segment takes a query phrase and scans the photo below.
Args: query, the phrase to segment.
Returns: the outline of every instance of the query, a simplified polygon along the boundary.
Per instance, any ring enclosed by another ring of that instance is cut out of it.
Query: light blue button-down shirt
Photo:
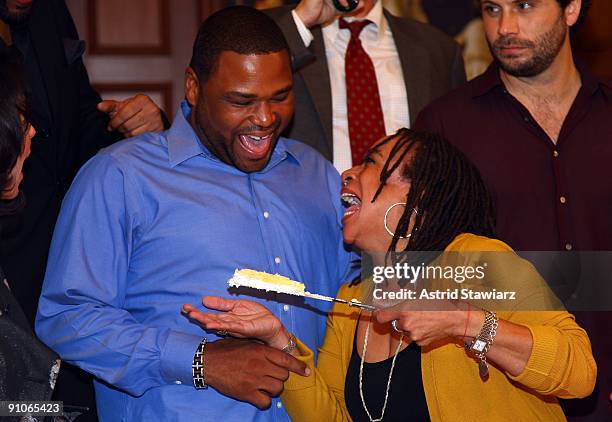
[[[201,304],[202,295],[231,296],[226,283],[236,268],[249,268],[284,275],[305,283],[309,291],[334,296],[340,284],[351,277],[351,255],[343,247],[341,231],[340,177],[331,164],[306,145],[281,137],[267,166],[261,172],[246,174],[218,160],[202,145],[186,119],[191,111],[184,102],[170,130],[160,134],[149,134],[123,141],[100,152],[81,169],[64,201],[55,230],[36,323],[37,335],[64,358],[97,376],[96,393],[100,419],[109,421],[180,420],[207,421],[288,420],[278,398],[266,412],[222,395],[213,389],[197,390],[192,386],[191,363],[196,349],[203,336],[215,341],[216,337],[188,321],[179,311],[183,303]],[[265,294],[257,298],[246,294],[239,297],[258,300],[272,310],[289,330],[312,348],[323,343],[327,304],[283,295]]]

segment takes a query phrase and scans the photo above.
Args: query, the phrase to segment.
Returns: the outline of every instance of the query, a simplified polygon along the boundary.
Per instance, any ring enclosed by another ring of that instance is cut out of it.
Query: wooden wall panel
[[[90,54],[165,54],[170,53],[169,0],[88,0],[89,35],[90,49]]]

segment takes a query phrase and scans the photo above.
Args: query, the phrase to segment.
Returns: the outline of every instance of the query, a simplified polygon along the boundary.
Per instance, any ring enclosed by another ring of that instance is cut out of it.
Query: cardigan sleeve
[[[578,326],[573,315],[568,312],[542,311],[538,312],[517,312],[511,322],[524,325],[530,330],[533,340],[532,353],[522,373],[517,376],[506,375],[511,379],[544,395],[550,395],[562,398],[579,398],[587,396],[592,392],[595,384],[597,369],[592,353],[590,342],[585,330]]]
[[[310,376],[304,377],[291,373],[284,386],[284,391],[281,396],[284,405],[294,422],[310,422],[314,420],[338,421],[351,421],[345,402],[344,393],[344,388],[346,373],[346,363],[342,355],[342,347],[344,336],[350,334],[344,332],[343,328],[346,324],[338,320],[352,317],[348,312],[355,314],[351,309],[347,311],[346,306],[336,304],[328,316],[326,333],[323,344],[319,351],[317,365],[314,364],[314,353],[298,339],[297,346],[301,355],[297,358],[306,363],[311,370]],[[342,286],[338,295],[340,297],[347,286]]]
[[[531,293],[532,297],[520,304],[520,308],[512,312],[500,312],[500,317],[529,329],[533,342],[531,354],[525,367],[521,374],[514,376],[506,372],[508,378],[542,395],[564,398],[579,398],[587,396],[593,391],[596,382],[597,366],[592,354],[591,345],[586,331],[577,324],[574,316],[565,309],[533,266],[527,261],[514,254],[511,248],[501,241],[472,235],[465,236],[453,244],[453,250],[464,252],[477,251],[505,252],[510,254],[504,256],[501,280],[511,280],[512,284],[506,286]]]

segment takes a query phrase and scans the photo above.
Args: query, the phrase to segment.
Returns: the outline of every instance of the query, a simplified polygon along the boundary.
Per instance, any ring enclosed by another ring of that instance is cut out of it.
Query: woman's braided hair
[[[410,181],[411,185],[405,199],[406,205],[395,230],[388,252],[395,252],[400,237],[406,236],[414,208],[418,211],[405,251],[442,251],[457,235],[466,232],[489,237],[493,237],[495,223],[492,200],[478,171],[465,155],[439,135],[403,128],[392,135],[385,138],[372,148],[376,148],[397,139],[380,174],[380,184],[372,201],[376,200],[392,173],[398,168],[404,178]],[[406,164],[405,158],[410,151],[415,151],[412,160]]]

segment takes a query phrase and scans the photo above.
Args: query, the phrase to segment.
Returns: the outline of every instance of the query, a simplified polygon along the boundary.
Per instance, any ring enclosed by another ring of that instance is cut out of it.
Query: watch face
[[[472,349],[476,351],[481,352],[485,349],[487,343],[484,341],[476,339],[472,347]]]

